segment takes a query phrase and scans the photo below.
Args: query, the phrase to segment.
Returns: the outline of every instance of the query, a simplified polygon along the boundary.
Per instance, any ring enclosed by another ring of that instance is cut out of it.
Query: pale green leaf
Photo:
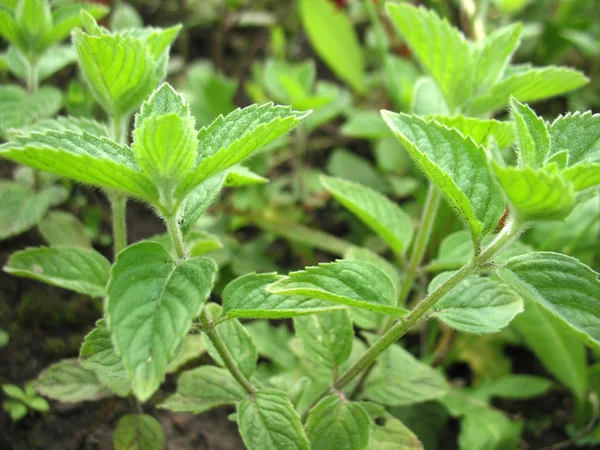
[[[595,161],[600,159],[600,114],[593,114],[589,111],[584,113],[570,113],[564,116],[560,116],[549,125],[549,130],[551,143],[550,154],[553,155],[564,150],[568,150],[568,164],[571,165],[586,161]]]
[[[294,328],[313,364],[331,369],[337,374],[339,366],[347,360],[351,353],[354,335],[351,318],[347,310],[340,310],[320,313],[294,318]]]
[[[588,82],[588,78],[581,72],[568,68],[549,66],[542,68],[525,67],[527,68],[515,67],[512,71],[506,70],[503,78],[491,89],[486,93],[470,100],[466,110],[469,115],[479,116],[505,107],[511,95],[521,102],[532,102],[559,95],[581,87]]]
[[[70,64],[75,63],[77,59],[77,55],[74,48],[69,45],[58,45],[47,50],[39,59],[37,64],[38,76],[38,81],[41,82],[51,76],[59,70]],[[16,76],[23,80],[27,80],[30,64],[26,55],[16,47],[10,47],[7,56],[7,61],[10,71]]]
[[[452,112],[470,97],[473,87],[473,58],[470,46],[462,34],[444,19],[440,19],[435,12],[425,9],[406,4],[397,4],[387,3],[387,9],[397,29],[409,46],[417,59],[433,78],[440,88]]]
[[[225,181],[225,174],[219,174],[204,181],[190,192],[186,197],[183,207],[183,218],[181,226],[183,234],[187,234],[200,217],[216,199],[221,191]]]
[[[50,246],[65,245],[76,246],[90,249],[92,246],[84,225],[75,215],[64,211],[50,211],[38,225],[39,232]]]
[[[412,102],[411,103],[410,112],[421,116],[425,116],[438,114],[448,116],[452,113],[450,110],[439,87],[432,78],[423,76],[418,79],[414,86]]]
[[[331,154],[327,166],[327,171],[335,177],[354,182],[381,192],[385,192],[389,191],[389,183],[376,168],[371,161],[345,148],[335,148]]]
[[[68,37],[74,28],[79,27],[83,24],[82,17],[82,12],[84,11],[89,14],[95,19],[100,20],[109,12],[108,8],[100,4],[91,2],[89,3],[83,3],[66,5],[58,8],[52,13],[53,27],[48,39],[50,43],[54,43],[59,42]]]
[[[206,350],[201,335],[197,334],[187,334],[184,339],[181,348],[174,359],[170,361],[167,367],[167,373],[175,373],[182,367],[191,361],[198,359]]]
[[[257,174],[253,172],[245,166],[237,165],[230,168],[227,172],[224,187],[238,187],[242,186],[260,184],[264,184],[268,182],[268,179]]]
[[[238,278],[229,283],[225,288],[222,295],[224,310],[230,317],[261,318],[278,319],[338,309],[342,307],[326,301],[299,296],[287,296],[270,293],[265,288],[284,277],[271,273],[269,274],[249,274]]]
[[[131,388],[131,384],[127,377],[122,359],[116,354],[113,344],[111,334],[106,325],[106,319],[101,319],[96,322],[96,326],[85,338],[80,351],[79,360],[81,365],[85,368],[95,373],[99,381],[118,395],[125,397],[130,393]]]
[[[23,134],[43,133],[47,131],[57,131],[61,132],[72,131],[81,134],[85,131],[97,137],[109,137],[109,133],[107,128],[104,124],[85,117],[63,116],[59,116],[53,119],[44,119],[37,121],[31,125],[10,131],[9,136],[12,140]]]
[[[504,204],[501,193],[489,173],[487,159],[484,149],[476,145],[473,140],[465,137],[456,130],[450,129],[433,121],[427,121],[419,117],[382,111],[382,114],[388,125],[401,141],[412,158],[431,181],[437,185],[468,226],[474,239],[486,234],[495,228],[504,211]]]
[[[222,339],[230,355],[243,374],[249,379],[256,370],[258,358],[258,352],[252,337],[246,328],[236,319],[230,319],[218,325],[213,332],[218,333]],[[208,352],[215,362],[221,366],[225,366],[220,354],[206,334],[202,334],[204,344]],[[209,306],[219,306],[214,304],[209,304]]]
[[[545,169],[534,169],[530,167],[519,168],[510,166],[505,167],[492,163],[497,178],[504,191],[508,202],[512,207],[513,212],[523,221],[549,220],[564,219],[572,210],[575,205],[575,194],[573,185],[565,181],[561,174],[551,172]]]
[[[99,381],[93,372],[82,367],[76,359],[67,359],[54,364],[49,367],[40,373],[34,386],[37,392],[49,398],[63,402],[72,402],[72,403],[97,400],[111,396],[111,392],[102,384]]]
[[[528,106],[512,98],[510,103],[512,116],[515,127],[519,149],[518,154],[520,167],[531,167],[535,169],[543,166],[546,161],[550,148],[550,137],[544,120],[537,116],[533,110]]]
[[[176,391],[158,406],[176,412],[190,412],[197,414],[225,405],[234,405],[243,400],[247,397],[247,393],[235,380],[227,369],[219,368],[212,366],[203,366],[183,372],[178,378]]]
[[[118,422],[113,434],[113,443],[115,450],[164,450],[166,445],[166,438],[160,422],[152,416],[145,414],[128,414],[121,417]]]
[[[509,399],[529,399],[544,395],[552,386],[552,381],[546,378],[531,375],[509,374],[500,378],[483,384],[477,388],[477,396],[485,395],[487,397],[497,397]]]
[[[278,367],[285,369],[295,365],[297,362],[296,358],[291,352],[289,348],[290,341],[293,337],[286,325],[280,326],[271,325],[267,320],[257,320],[249,323],[245,327],[251,335],[256,345],[260,355],[267,358],[271,361]]]
[[[158,197],[153,182],[140,172],[131,150],[126,146],[120,145],[105,137],[97,137],[85,131],[81,133],[73,131],[57,131],[51,130],[40,133],[35,133],[31,135],[17,136],[13,141],[0,146],[0,155],[13,161],[73,179],[80,182],[118,190],[150,201]]]
[[[534,302],[529,301],[525,298],[526,304],[525,311],[517,316],[512,324],[523,338],[528,349],[531,349],[547,370],[555,376],[558,380],[572,391],[579,400],[583,400],[587,388],[586,371],[586,348],[578,337],[563,323]]]
[[[300,295],[329,301],[402,317],[406,314],[405,310],[395,306],[397,294],[393,283],[385,273],[370,263],[353,260],[339,260],[333,263],[323,263],[313,267],[308,267],[302,271],[292,272],[286,277],[269,286],[266,290],[272,293],[286,295]]]
[[[388,413],[384,407],[370,402],[359,402],[360,406],[367,412],[373,421],[371,428],[371,439],[366,450],[424,450],[423,445],[415,433],[394,416]]]
[[[400,291],[400,278],[399,273],[395,266],[390,263],[384,258],[366,248],[352,246],[344,254],[344,259],[354,260],[358,260],[370,263],[376,266],[390,278],[394,284],[396,291]]]
[[[344,11],[337,9],[335,5],[327,0],[299,0],[299,14],[304,28],[312,45],[316,52],[334,73],[339,78],[359,93],[364,93],[366,90],[363,55],[357,35],[353,25]]]
[[[433,307],[434,316],[451,327],[461,331],[477,334],[494,333],[498,332],[509,324],[515,316],[523,311],[523,300],[507,285],[494,279],[473,276],[464,280],[448,292]],[[451,272],[445,272],[433,279],[428,288],[430,294],[453,274]]]
[[[150,51],[143,41],[130,37],[106,35],[92,36],[76,29],[73,33],[73,42],[79,57],[79,64],[84,76],[97,100],[110,115],[119,118],[132,113],[150,93],[158,81],[155,76],[155,61]]]
[[[505,416],[502,412],[489,408],[481,408],[476,413],[468,414],[461,420],[461,430],[459,436],[459,450],[504,450],[518,448],[520,438],[523,427],[523,421],[512,421]]]
[[[15,18],[19,29],[18,31],[27,47],[20,49],[33,54],[40,53],[43,49],[43,39],[47,34],[51,32],[53,24],[50,3],[46,0],[20,0],[15,10]]]
[[[412,243],[413,229],[410,217],[397,205],[381,194],[365,186],[342,179],[322,176],[321,183],[334,197],[338,201],[348,209],[384,239],[397,255]]]
[[[573,187],[577,192],[600,184],[600,162],[590,163],[583,162],[566,168],[565,170],[561,172],[561,176],[567,181],[573,184]]]
[[[417,360],[409,353],[398,345],[392,345],[382,353],[375,367],[367,379],[362,396],[383,405],[392,406],[410,405],[440,398],[447,393],[449,388],[442,374],[431,367]]]
[[[378,112],[367,110],[358,110],[352,112],[340,130],[342,134],[349,137],[365,139],[377,139],[390,136],[390,131]]]
[[[161,245],[151,242],[140,242],[129,247],[120,253],[112,269],[108,290],[107,309],[109,327],[117,353],[121,355],[134,392],[142,401],[147,400],[158,388],[164,378],[168,362],[174,358],[195,317],[199,314],[212,288],[217,269],[213,260],[197,257],[177,263]]]
[[[487,36],[482,40],[478,41],[473,48],[473,56],[475,67],[475,94],[483,93],[493,87],[502,76],[508,64],[513,53],[519,44],[522,31],[522,26],[519,22],[496,30]]]
[[[3,270],[14,275],[37,280],[77,292],[95,297],[101,297],[105,295],[109,276],[110,264],[103,256],[94,250],[73,246],[54,246],[52,247],[44,247],[30,248],[12,254]]]
[[[306,430],[312,450],[328,450],[332,449],[349,450],[365,450],[369,444],[371,433],[371,421],[367,413],[359,404],[351,402],[341,394],[326,397],[317,404],[311,411],[307,419]]]
[[[123,2],[119,2],[113,9],[110,19],[110,30],[117,31],[133,28],[141,28],[143,25],[143,19],[133,5]]]
[[[0,240],[22,233],[33,227],[41,221],[51,206],[57,205],[65,201],[68,197],[68,192],[64,187],[52,185],[35,192],[31,187],[25,185],[17,182],[0,181],[0,203],[2,206],[0,209]]]
[[[507,148],[514,142],[515,136],[511,122],[502,122],[495,120],[486,120],[468,117],[462,115],[450,116],[435,115],[430,117],[439,123],[458,130],[466,137],[470,137],[477,144],[481,146],[486,146],[492,137],[500,149]]]
[[[566,325],[585,343],[595,349],[600,348],[600,304],[598,300],[600,296],[600,281],[597,273],[574,258],[557,253],[547,252],[540,252],[513,258],[507,262],[506,269],[499,271],[499,275],[528,301],[537,303],[543,308]]]
[[[295,127],[306,117],[307,113],[294,111],[287,107],[267,104],[263,105],[253,105],[243,109],[238,109],[224,117],[220,116],[207,127],[202,128],[198,134],[198,146],[199,152],[196,159],[196,166],[179,187],[177,193],[183,194],[194,188],[203,181],[224,170],[240,162],[254,152]]]
[[[62,98],[61,93],[58,89],[48,86],[44,86],[34,93],[28,93],[19,86],[10,85],[8,86],[0,86],[0,135],[4,135],[9,128],[20,128],[31,124],[39,119],[51,117],[58,113],[62,105]]]
[[[238,406],[237,416],[240,433],[248,450],[309,450],[311,447],[302,426],[300,418],[287,396],[283,392],[272,389],[262,389],[246,399]]]

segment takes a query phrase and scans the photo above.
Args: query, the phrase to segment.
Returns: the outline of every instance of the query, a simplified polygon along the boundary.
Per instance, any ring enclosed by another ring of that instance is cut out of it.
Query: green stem
[[[304,182],[303,178],[304,164],[308,134],[304,124],[299,124],[295,131],[295,137],[296,151],[294,168],[295,172],[293,190],[295,199],[298,201],[302,201],[304,194]]]
[[[26,79],[27,85],[27,89],[29,93],[34,93],[38,91],[39,85],[39,74],[38,63],[29,61],[28,67],[27,80]]]
[[[114,245],[114,257],[127,246],[126,208],[127,199],[122,195],[115,193],[108,193],[108,197],[111,205],[112,215],[112,229]]]
[[[200,320],[209,339],[221,357],[225,366],[240,385],[250,394],[254,394],[256,390],[239,368],[226,346],[225,343],[218,332],[209,321],[204,311],[203,311],[200,317]]]
[[[181,260],[186,259],[188,255],[184,239],[178,219],[176,215],[165,216],[166,227],[171,238],[172,244],[177,256]]]
[[[409,314],[404,317],[391,328],[353,364],[350,368],[334,381],[331,389],[340,390],[353,379],[371,366],[383,351],[403,336],[423,319],[440,299],[453,288],[470,275],[478,273],[485,268],[496,253],[517,239],[523,228],[511,219],[504,228],[483,252],[462,268],[421,301]],[[329,393],[328,388],[316,399],[308,410]]]
[[[127,136],[128,132],[129,116],[123,117],[113,117],[110,121],[110,129],[111,135],[114,141],[120,144],[128,144],[128,140]]]

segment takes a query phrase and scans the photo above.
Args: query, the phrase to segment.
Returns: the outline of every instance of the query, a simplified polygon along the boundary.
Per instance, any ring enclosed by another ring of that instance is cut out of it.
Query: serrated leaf
[[[526,167],[539,168],[545,164],[550,148],[550,137],[544,120],[537,116],[531,108],[525,104],[519,102],[513,97],[510,102],[512,116],[515,127],[519,148],[518,154],[520,167]]]
[[[470,97],[473,87],[473,58],[469,44],[461,33],[444,19],[440,19],[433,11],[406,4],[387,4],[387,9],[390,16],[397,29],[405,40],[420,63],[429,73],[437,83],[442,92],[451,111],[453,111]]]
[[[535,302],[566,325],[585,343],[593,348],[600,348],[600,304],[598,300],[600,296],[600,281],[597,273],[574,258],[557,253],[547,252],[540,252],[513,258],[506,265],[506,270],[499,270],[500,277],[508,283],[522,296],[528,301]]]
[[[572,210],[575,205],[575,194],[573,185],[565,181],[561,174],[553,173],[548,170],[542,169],[536,170],[530,167],[519,168],[510,166],[506,168],[492,162],[496,176],[514,213],[523,221],[550,220],[564,219]]]
[[[79,4],[70,4],[57,8],[52,14],[53,27],[51,32],[47,39],[48,42],[53,43],[59,42],[67,38],[73,29],[82,25],[82,12],[84,11],[95,19],[100,20],[108,13],[109,9],[103,5],[96,3],[81,3]]]
[[[237,165],[230,168],[227,172],[224,187],[236,187],[259,184],[264,184],[268,182],[268,179],[257,174],[253,172],[245,166]]]
[[[140,172],[130,149],[126,146],[118,144],[107,138],[94,136],[86,131],[79,133],[72,131],[46,131],[41,133],[16,137],[14,141],[4,144],[0,148],[0,155],[13,161],[73,179],[80,182],[120,191],[151,201],[157,197],[156,189],[151,181]]]
[[[286,326],[277,326],[271,325],[267,320],[257,320],[251,322],[245,327],[252,337],[256,345],[260,355],[267,358],[271,361],[278,367],[285,369],[295,365],[297,362],[296,358],[289,349],[289,345],[292,335]]]
[[[581,162],[587,161],[591,162],[600,159],[600,114],[593,114],[589,111],[584,113],[570,113],[564,116],[560,116],[549,125],[550,140],[551,142],[550,154],[553,155],[564,150],[568,150],[568,165],[574,165]]]
[[[396,254],[401,254],[404,249],[410,245],[413,234],[413,229],[410,217],[397,205],[379,193],[365,186],[342,179],[322,176],[321,183],[336,199],[384,239]]]
[[[290,450],[310,450],[310,445],[302,426],[300,417],[287,397],[283,392],[272,389],[263,389],[243,401],[238,407],[237,416],[240,433],[248,450],[279,450],[284,448]]]
[[[516,23],[496,30],[482,40],[478,41],[475,47],[473,47],[473,57],[475,68],[475,94],[482,93],[493,87],[502,76],[509,62],[512,55],[519,44],[522,28],[521,23]]]
[[[80,363],[84,368],[94,372],[100,382],[120,396],[124,397],[128,395],[131,389],[131,384],[127,377],[122,359],[116,353],[112,341],[111,334],[106,325],[106,319],[101,319],[96,322],[96,326],[85,338],[80,351],[79,359]]]
[[[247,393],[235,380],[227,369],[219,368],[212,366],[203,366],[184,372],[179,376],[177,383],[177,391],[158,406],[176,412],[190,412],[197,414],[225,405],[234,405],[248,397]]]
[[[344,254],[344,259],[354,260],[358,260],[370,263],[376,266],[391,279],[397,292],[399,292],[400,284],[400,278],[399,273],[395,266],[390,263],[385,259],[377,254],[366,248],[352,246]]]
[[[367,262],[352,260],[338,260],[333,263],[323,263],[313,267],[308,267],[302,271],[292,272],[285,278],[269,286],[266,291],[276,294],[289,295],[298,295],[325,300],[401,317],[406,314],[406,310],[395,306],[396,302],[396,291],[393,283],[385,273],[375,266]]]
[[[511,122],[503,122],[495,120],[486,120],[468,117],[462,115],[452,116],[435,115],[430,117],[437,122],[450,128],[454,128],[460,131],[465,137],[469,137],[474,140],[477,145],[486,146],[492,137],[500,148],[507,148],[514,142],[515,136]]]
[[[183,218],[181,228],[184,235],[188,234],[191,229],[200,217],[217,198],[223,187],[226,178],[225,174],[219,174],[204,181],[190,192],[186,197],[183,207]]]
[[[271,272],[270,274],[249,274],[238,278],[229,283],[225,288],[222,295],[224,310],[230,317],[261,318],[279,319],[343,308],[321,300],[298,296],[287,296],[270,293],[266,290],[267,286],[283,278],[285,278]]]
[[[584,162],[568,167],[561,172],[561,176],[567,181],[571,183],[576,191],[580,191],[600,184],[600,162],[596,163],[586,163]]]
[[[335,74],[339,78],[348,84],[358,93],[362,93],[366,91],[363,54],[354,27],[349,19],[343,11],[339,10],[329,0],[299,0],[299,13],[302,24],[315,51]]]
[[[347,310],[325,312],[294,318],[294,327],[297,335],[302,342],[305,350],[314,364],[331,369],[337,374],[339,366],[347,360],[351,353],[354,335],[351,318]]]
[[[71,246],[54,246],[48,247],[29,248],[12,254],[3,270],[14,275],[37,280],[77,292],[95,297],[101,297],[105,295],[109,276],[110,264],[103,256],[94,250]]]
[[[506,71],[503,78],[491,89],[487,93],[471,99],[466,109],[469,115],[477,116],[496,111],[506,106],[511,95],[521,102],[532,102],[559,95],[581,87],[588,82],[588,78],[581,72],[571,69],[553,66],[541,68],[525,68],[521,71],[519,67],[512,71]]]
[[[120,418],[113,435],[113,443],[115,450],[165,450],[166,438],[160,422],[150,415],[142,414],[128,414]]]
[[[236,319],[230,319],[218,325],[214,332],[218,333],[222,339],[230,355],[243,374],[249,379],[256,370],[258,358],[258,352],[251,335],[241,323]],[[202,334],[204,344],[208,352],[215,362],[221,366],[225,366],[220,354],[206,334]],[[217,306],[214,304],[208,304],[211,306]]]
[[[50,211],[38,225],[39,232],[50,246],[63,245],[67,245],[76,246],[84,248],[92,248],[90,240],[86,233],[85,225],[73,214],[63,211]]]
[[[80,134],[85,131],[97,137],[109,137],[107,126],[92,119],[84,117],[64,116],[60,116],[53,119],[46,119],[40,120],[29,126],[9,131],[9,138],[14,139],[21,135],[29,135],[35,133],[43,133],[49,131],[57,131],[62,132],[71,131]]]
[[[527,346],[541,362],[547,370],[563,384],[571,390],[580,401],[584,398],[587,387],[586,370],[586,349],[581,341],[565,324],[538,305],[525,299],[526,303],[526,310],[517,316],[512,324],[524,340]]]
[[[398,345],[393,345],[383,352],[376,365],[366,381],[362,397],[372,400],[383,405],[394,406],[409,405],[437,399],[447,394],[449,388],[442,374],[431,367],[417,360],[409,353]]]
[[[340,394],[326,397],[317,404],[311,411],[307,419],[306,430],[312,449],[317,450],[339,449],[348,450],[365,450],[369,444],[371,433],[371,420],[365,411],[359,404],[351,402]]]
[[[491,231],[495,228],[504,211],[504,204],[501,193],[492,179],[488,169],[486,155],[484,149],[476,145],[472,139],[466,138],[457,131],[448,128],[433,121],[427,121],[417,116],[411,116],[383,111],[382,114],[388,125],[401,141],[412,158],[431,181],[437,185],[468,226],[474,239]]]
[[[477,334],[494,333],[498,332],[509,324],[516,315],[523,311],[523,300],[507,285],[494,279],[472,276],[461,282],[441,298],[433,307],[433,315],[451,327],[461,331]],[[453,272],[445,272],[432,279],[427,291],[432,292],[451,276]]]
[[[63,202],[68,198],[68,192],[64,187],[58,186],[51,186],[35,191],[30,187],[17,182],[10,182],[0,181],[0,203],[2,206],[0,209],[0,240],[19,234],[31,228],[40,222],[50,208]]]
[[[147,46],[140,40],[119,35],[111,35],[91,36],[79,30],[74,30],[73,35],[73,42],[79,57],[79,64],[84,76],[96,98],[106,111],[113,117],[120,118],[134,111],[150,93],[158,81],[155,76],[155,61]]]
[[[93,372],[82,367],[76,359],[67,359],[54,364],[43,371],[38,377],[34,387],[37,392],[49,398],[63,402],[71,402],[92,401],[111,396],[111,392],[102,384],[99,381]]]
[[[174,358],[195,317],[199,314],[212,288],[217,270],[215,263],[207,258],[196,257],[177,263],[161,245],[151,242],[141,242],[130,246],[120,253],[112,269],[108,288],[107,309],[108,324],[117,353],[121,355],[134,393],[143,401],[149,398],[158,388],[164,378],[168,362]]]
[[[266,104],[264,105],[253,105],[243,109],[238,109],[224,117],[220,116],[207,127],[202,128],[198,134],[198,146],[199,152],[196,159],[196,166],[178,188],[177,194],[181,195],[188,192],[203,181],[240,162],[257,150],[295,127],[306,117],[307,113],[294,111],[287,107]]]
[[[62,97],[59,90],[48,86],[44,86],[34,93],[27,93],[21,86],[0,86],[0,135],[4,135],[9,128],[20,128],[29,125],[39,119],[51,117],[58,113],[62,105]]]

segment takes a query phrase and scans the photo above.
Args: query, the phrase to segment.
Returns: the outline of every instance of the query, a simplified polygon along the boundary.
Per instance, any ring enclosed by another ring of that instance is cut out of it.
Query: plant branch
[[[187,250],[184,239],[178,219],[176,215],[172,214],[173,215],[165,216],[164,219],[166,224],[167,230],[170,236],[172,245],[178,258],[181,260],[187,259],[188,255]]]
[[[34,62],[30,61],[28,62],[27,81],[26,79],[27,87],[27,91],[30,93],[34,93],[38,91],[39,85],[39,73],[38,62],[36,61]]]
[[[523,230],[523,227],[510,218],[504,228],[486,249],[469,263],[456,272],[447,280],[415,306],[408,315],[404,317],[391,328],[372,346],[348,369],[338,378],[334,382],[331,388],[335,390],[340,390],[353,379],[371,366],[380,354],[404,335],[412,328],[422,321],[434,306],[444,295],[469,276],[479,272],[488,265],[492,257],[500,250],[514,241]],[[329,393],[327,388],[312,404],[308,411],[320,400]]]
[[[108,197],[111,205],[112,215],[112,229],[113,239],[114,257],[127,246],[126,210],[126,205],[127,199],[119,193],[109,192]]]

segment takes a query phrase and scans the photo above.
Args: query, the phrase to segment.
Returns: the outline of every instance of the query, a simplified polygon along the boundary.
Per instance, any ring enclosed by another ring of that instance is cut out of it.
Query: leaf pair
[[[580,72],[570,69],[551,66],[546,68],[535,68],[527,66],[509,66],[510,59],[519,43],[522,29],[520,25],[512,25],[499,29],[475,44],[468,42],[462,34],[445,20],[440,19],[434,12],[406,4],[387,4],[388,11],[396,27],[411,49],[415,56],[435,81],[445,100],[447,109],[451,114],[460,109],[471,115],[478,116],[502,108],[512,95],[522,101],[533,101],[557,95],[577,88],[588,82],[587,78]]]

